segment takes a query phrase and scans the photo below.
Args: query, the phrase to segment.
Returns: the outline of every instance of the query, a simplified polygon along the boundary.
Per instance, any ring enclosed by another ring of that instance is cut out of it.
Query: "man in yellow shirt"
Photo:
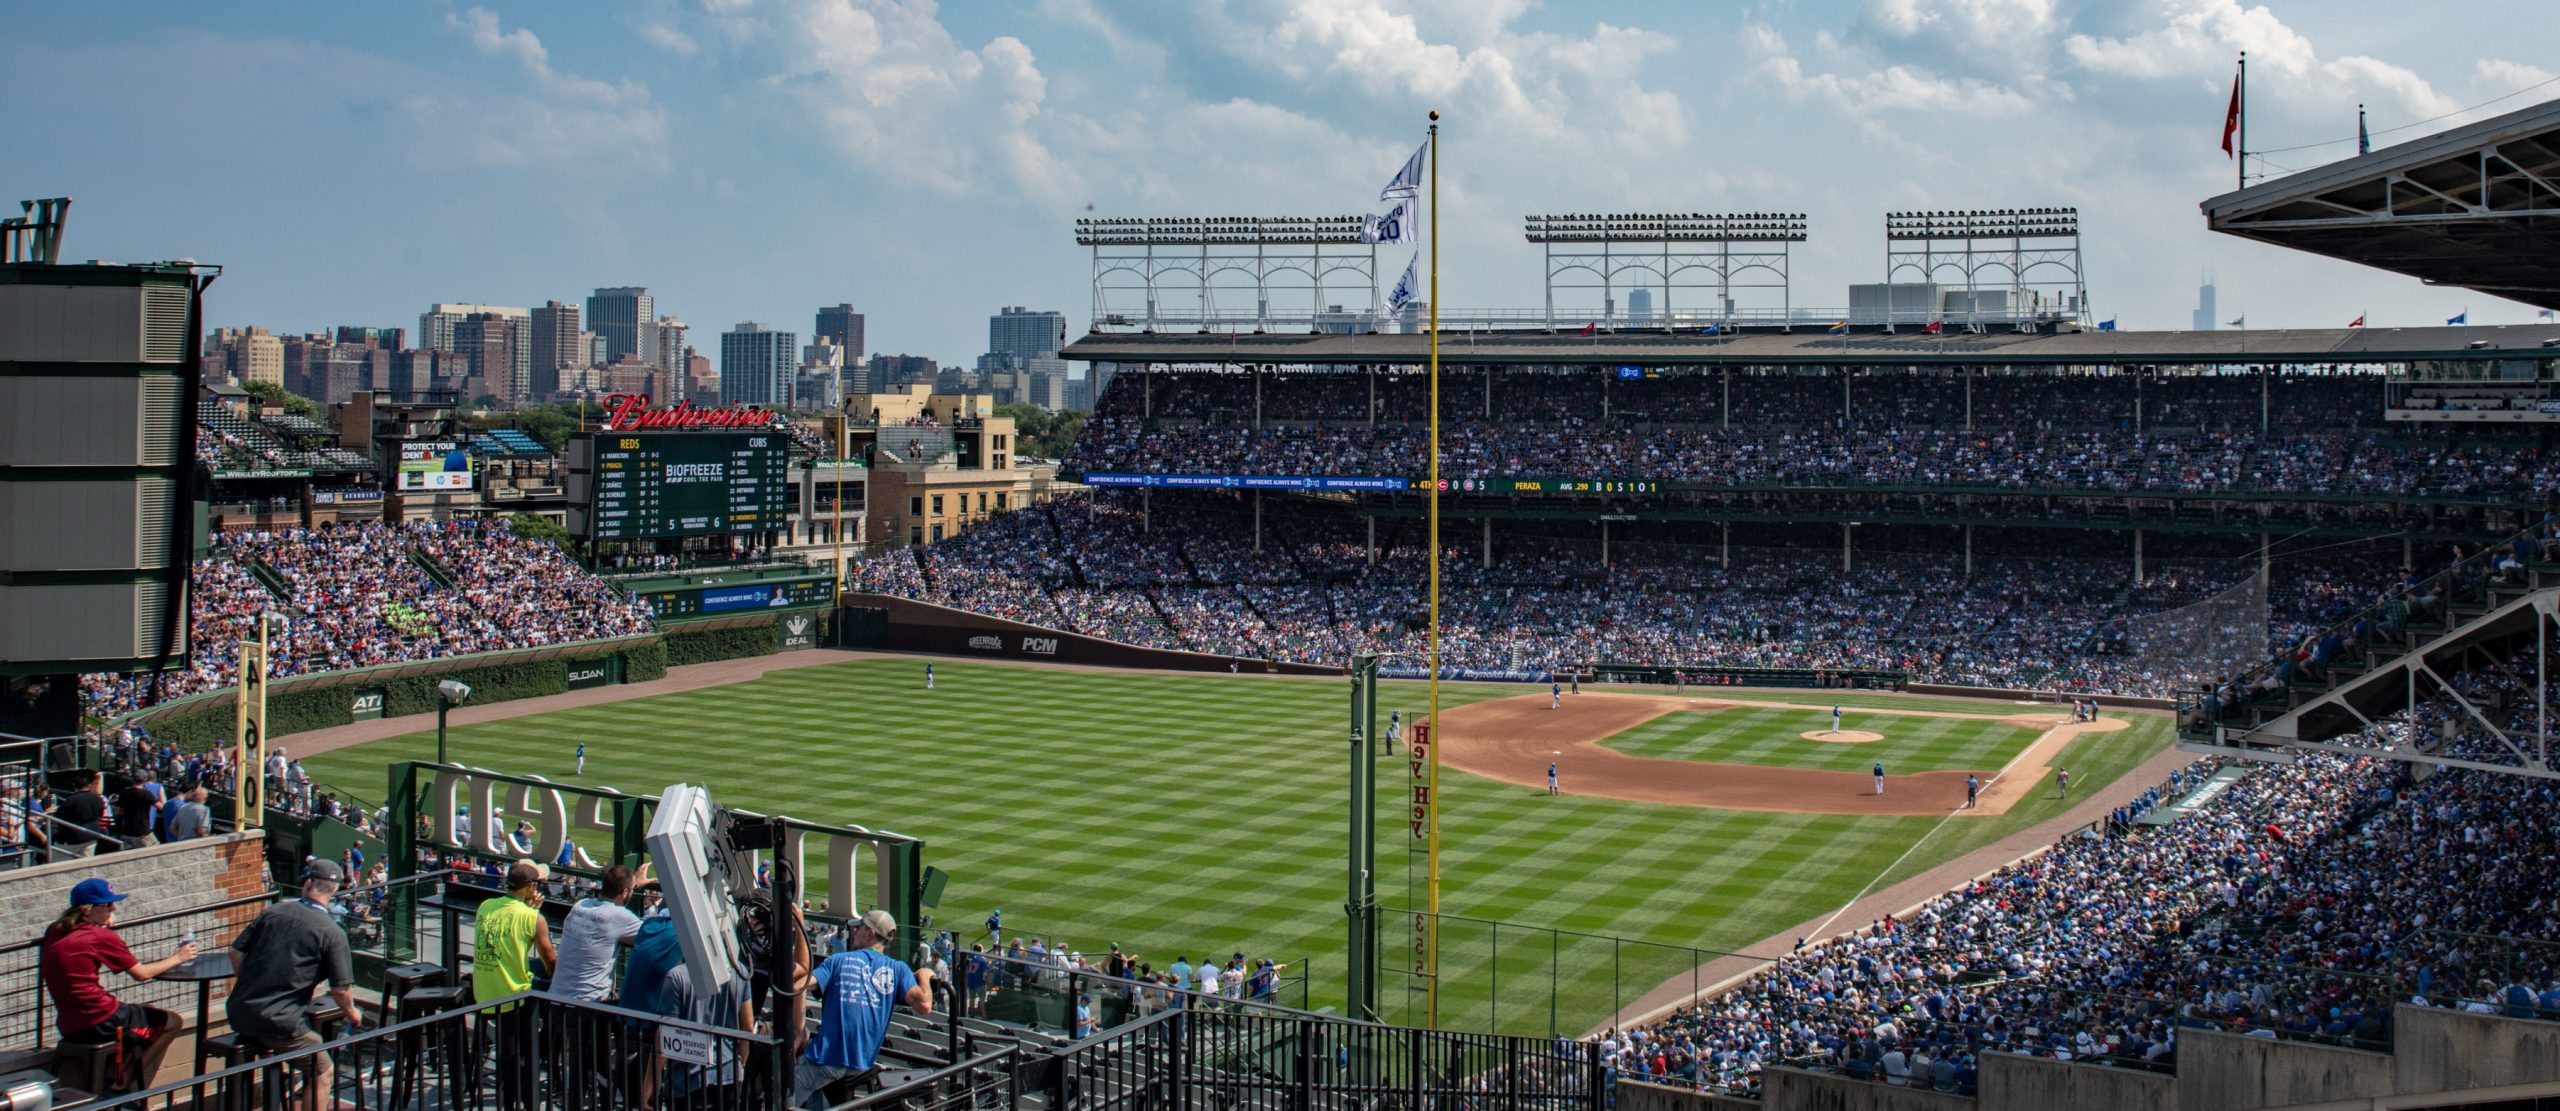
[[[532,860],[520,860],[511,865],[506,875],[507,895],[485,900],[476,912],[473,957],[473,990],[476,1001],[491,1002],[532,988],[530,957],[538,954],[547,970],[558,960],[540,909],[543,899],[539,886],[547,877],[547,869]],[[527,1010],[511,1006],[484,1025],[484,1034],[494,1042],[501,1108],[530,1107],[533,1095],[537,1055]]]

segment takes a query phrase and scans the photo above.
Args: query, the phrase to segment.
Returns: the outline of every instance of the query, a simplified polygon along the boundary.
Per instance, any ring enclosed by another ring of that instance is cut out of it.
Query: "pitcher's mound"
[[[1835,732],[1826,730],[1815,730],[1799,734],[1804,739],[1819,742],[1853,744],[1878,742],[1886,738],[1882,734],[1870,731],[1848,730]]]

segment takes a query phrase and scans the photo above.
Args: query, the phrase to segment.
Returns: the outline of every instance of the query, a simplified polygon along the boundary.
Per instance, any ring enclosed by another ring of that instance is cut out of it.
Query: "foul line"
[[[1968,807],[1959,807],[1953,809],[1884,869],[1879,871],[1869,882],[1817,926],[1805,935],[1805,939],[1818,939],[1840,916],[1871,892],[1889,874],[1937,833],[1949,821]],[[2031,752],[2054,733],[2073,723],[2067,722],[2054,724],[2021,752]],[[1985,793],[2019,763],[2013,760],[1981,785]]]

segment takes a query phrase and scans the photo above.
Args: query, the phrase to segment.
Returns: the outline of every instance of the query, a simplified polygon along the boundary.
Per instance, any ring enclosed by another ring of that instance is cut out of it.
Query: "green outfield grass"
[[[1786,709],[1735,707],[1723,709],[1673,712],[1604,739],[1602,745],[1631,756],[1841,771],[1864,771],[1881,760],[1894,775],[1926,771],[1996,771],[2039,736],[2038,731],[1991,720],[1843,712],[1840,729],[1881,733],[1886,740],[1861,744],[1826,743],[1802,738],[1803,733],[1831,728],[1829,708]]]
[[[920,660],[867,660],[775,672],[755,681],[451,729],[452,758],[485,767],[569,779],[577,742],[588,742],[587,784],[653,794],[675,780],[707,784],[719,801],[831,823],[856,823],[927,839],[926,860],[952,874],[937,923],[971,931],[996,906],[1010,927],[1095,951],[1115,940],[1161,968],[1176,956],[1238,951],[1309,963],[1315,1003],[1342,1001],[1346,681],[1075,671],[936,661],[939,690],[923,692]],[[1452,772],[1443,776],[1444,912],[1631,938],[1650,945],[1734,949],[1840,905],[1871,882],[1907,876],[2058,811],[2060,801],[2037,798],[1996,819],[1868,818],[1715,811],[1531,793]],[[1444,1021],[1455,1027],[1577,1031],[1689,965],[1685,949],[1613,946],[1507,931],[1498,965],[1489,942],[1452,926],[1444,952]],[[390,761],[432,758],[433,729],[306,759],[320,782],[379,799]],[[1418,905],[1405,850],[1400,758],[1381,759],[1379,894],[1388,905]],[[2070,758],[2076,780],[2094,790],[2166,743],[2168,719],[2154,715],[2131,730],[2077,742]],[[1520,686],[1445,684],[1445,705],[1524,693]],[[1421,684],[1392,683],[1381,708],[1422,706]],[[1390,915],[1382,931],[1386,952],[1399,952],[1409,921]],[[1402,982],[1390,978],[1381,998],[1400,1017]]]

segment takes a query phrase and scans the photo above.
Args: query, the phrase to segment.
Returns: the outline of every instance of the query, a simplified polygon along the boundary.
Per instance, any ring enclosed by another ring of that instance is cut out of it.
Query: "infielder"
[[[1547,771],[1548,785],[1548,795],[1553,796],[1559,794],[1557,765],[1552,761]]]
[[[1562,689],[1561,683],[1556,683],[1551,680],[1551,710],[1560,709]]]
[[[1884,792],[1886,770],[1880,760],[1874,763],[1872,771],[1874,786],[1874,795],[1881,796]]]

